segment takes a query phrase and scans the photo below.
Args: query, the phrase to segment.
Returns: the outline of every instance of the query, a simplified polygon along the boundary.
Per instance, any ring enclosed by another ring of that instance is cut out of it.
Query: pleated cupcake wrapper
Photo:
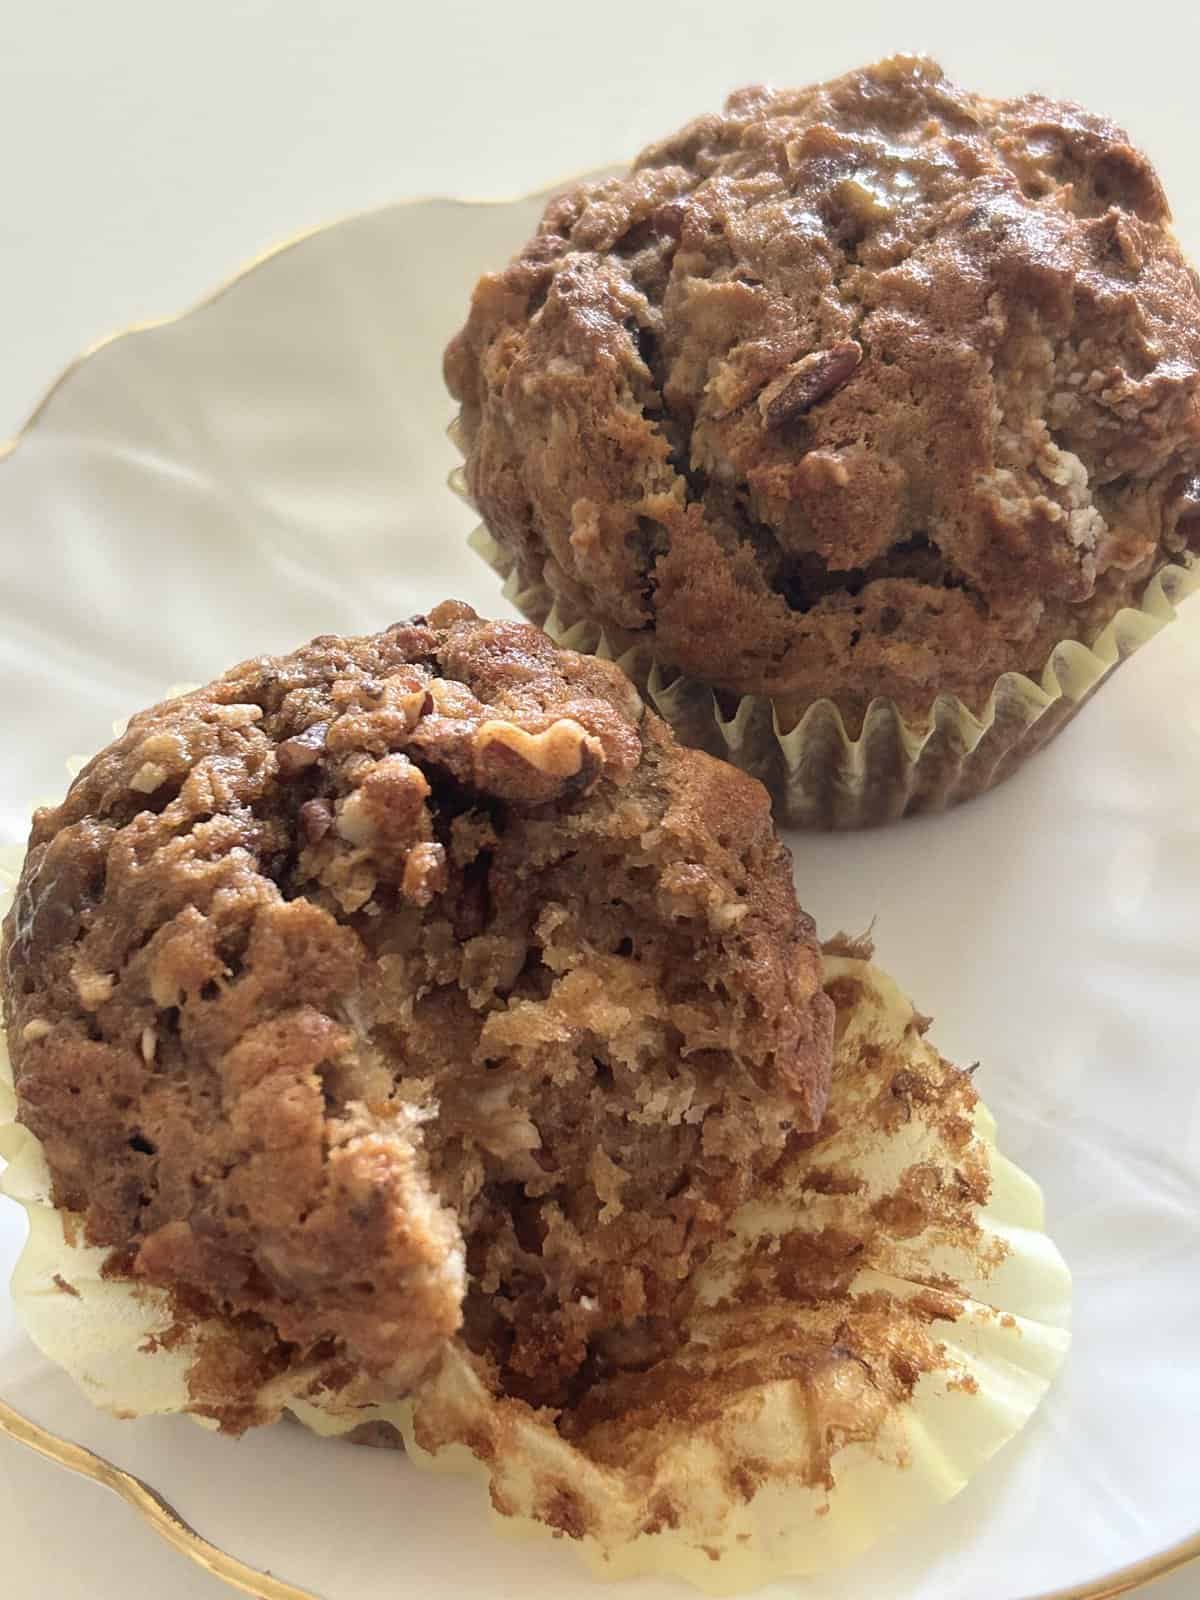
[[[816,702],[788,729],[773,698],[747,694],[727,717],[711,687],[657,662],[650,647],[637,637],[583,617],[545,584],[523,582],[511,557],[481,524],[470,537],[470,545],[504,581],[505,598],[562,645],[615,660],[684,742],[737,765],[761,780],[773,796],[778,823],[799,828],[842,829],[880,824],[910,813],[941,811],[994,787],[1061,730],[1119,665],[1176,617],[1176,606],[1200,584],[1200,561],[1163,567],[1148,583],[1139,606],[1120,610],[1090,647],[1072,639],[1060,642],[1052,652],[1039,682],[1015,671],[1000,676],[980,717],[951,695],[937,697],[928,727],[913,728],[890,699],[878,698],[869,706],[859,738],[850,737],[838,707],[829,699]],[[450,486],[471,504],[461,472],[453,474]]]
[[[288,1411],[320,1434],[400,1434],[417,1466],[485,1479],[487,1492],[464,1486],[464,1514],[490,1506],[496,1526],[521,1536],[565,1538],[600,1577],[671,1574],[713,1593],[735,1593],[782,1576],[827,1570],[951,1497],[1035,1412],[1069,1348],[1070,1274],[1045,1232],[1039,1187],[998,1153],[994,1124],[967,1077],[943,1061],[923,1037],[924,1023],[890,980],[854,951],[826,955],[826,985],[839,1010],[834,1075],[826,1132],[787,1156],[697,1274],[682,1348],[575,1440],[560,1432],[554,1417],[497,1393],[486,1365],[457,1341],[405,1402],[375,1403],[362,1378],[345,1385],[344,1364],[287,1371],[252,1397],[264,1421]],[[27,1211],[30,1232],[11,1289],[30,1336],[99,1406],[123,1416],[183,1412],[210,1426],[217,1397],[202,1388],[222,1345],[237,1347],[237,1330],[215,1318],[182,1326],[166,1291],[104,1276],[107,1252],[87,1245],[80,1217],[53,1206],[49,1168],[38,1140],[18,1123],[8,1056],[0,1049],[0,1155],[9,1160],[0,1188]],[[380,1516],[393,1486],[402,1516],[404,1484],[380,1471]],[[847,1266],[836,1282],[823,1279],[813,1259]]]

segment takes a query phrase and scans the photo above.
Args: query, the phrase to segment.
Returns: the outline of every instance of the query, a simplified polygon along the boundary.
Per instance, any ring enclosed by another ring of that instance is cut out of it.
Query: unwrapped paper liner
[[[737,765],[761,780],[773,796],[778,823],[799,828],[838,829],[877,825],[911,813],[941,811],[994,787],[1064,727],[1114,669],[1176,617],[1176,606],[1200,585],[1200,559],[1163,567],[1148,583],[1137,608],[1122,608],[1089,647],[1075,640],[1061,641],[1052,652],[1039,682],[1015,671],[1002,674],[980,716],[949,694],[937,696],[927,727],[911,727],[891,699],[872,700],[858,738],[851,738],[836,704],[827,698],[810,705],[797,722],[781,715],[780,702],[767,696],[743,695],[728,717],[711,687],[657,662],[643,638],[583,617],[543,582],[523,583],[510,555],[481,524],[468,542],[504,581],[504,595],[518,610],[566,648],[615,660],[684,742]],[[461,472],[454,473],[451,487],[469,502]]]
[[[287,1409],[319,1434],[338,1434],[380,1422],[398,1430],[417,1465],[487,1479],[494,1521],[511,1533],[564,1537],[601,1577],[671,1573],[713,1593],[735,1593],[784,1575],[813,1573],[843,1562],[887,1533],[947,1500],[1031,1418],[1069,1348],[1069,1272],[1045,1233],[1039,1188],[996,1150],[994,1124],[965,1075],[941,1060],[923,1038],[924,1024],[888,977],[853,953],[827,956],[826,984],[839,1009],[832,1102],[820,1137],[800,1141],[699,1273],[685,1341],[674,1357],[609,1394],[595,1390],[569,1438],[550,1414],[496,1394],[486,1365],[456,1341],[414,1395],[402,1403],[368,1404],[364,1392],[329,1388],[318,1371],[288,1371],[261,1393],[264,1413]],[[84,1243],[80,1218],[53,1208],[48,1168],[39,1141],[17,1123],[8,1057],[0,1065],[0,1153],[10,1161],[0,1187],[28,1211],[30,1234],[11,1292],[32,1339],[101,1406],[123,1417],[181,1411],[211,1422],[212,1403],[197,1380],[206,1343],[232,1337],[216,1320],[180,1328],[165,1291],[102,1276],[106,1253]]]

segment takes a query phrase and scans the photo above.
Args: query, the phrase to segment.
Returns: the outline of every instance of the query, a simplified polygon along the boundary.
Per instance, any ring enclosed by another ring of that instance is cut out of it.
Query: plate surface
[[[1101,1578],[1194,1536],[1200,1523],[1200,1081],[1195,1072],[1200,956],[1200,599],[1121,671],[1065,733],[1002,789],[951,815],[860,836],[792,837],[800,896],[826,933],[875,925],[879,958],[935,1022],[934,1038],[951,1058],[982,1063],[978,1084],[999,1118],[1003,1148],[1045,1185],[1050,1230],[1076,1273],[1076,1342],[1064,1376],[1032,1427],[945,1511],[830,1578],[763,1591],[812,1599],[1019,1600],[1065,1588],[1098,1592]],[[499,206],[433,202],[393,207],[334,226],[276,255],[185,319],[111,343],[68,376],[0,470],[0,680],[8,744],[0,784],[2,841],[22,840],[29,798],[62,792],[64,757],[104,744],[112,721],[180,680],[201,681],[250,653],[289,648],[321,631],[370,631],[452,594],[494,614],[507,610],[492,574],[465,548],[472,517],[444,486],[456,457],[443,433],[452,411],[440,383],[440,353],[479,270],[503,260],[533,227],[538,201]],[[48,1428],[86,1443],[150,1482],[215,1543],[330,1600],[596,1594],[570,1550],[497,1541],[475,1484],[421,1475],[400,1456],[317,1441],[283,1426],[231,1444],[180,1420],[125,1425],[99,1415],[29,1347],[0,1292],[0,1396]],[[0,1279],[21,1247],[21,1213],[0,1208]],[[668,1600],[687,1591],[651,1580],[623,1588],[631,1600]]]

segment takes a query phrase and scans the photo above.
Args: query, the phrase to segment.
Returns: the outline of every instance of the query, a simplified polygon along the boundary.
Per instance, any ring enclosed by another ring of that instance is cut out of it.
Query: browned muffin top
[[[288,657],[252,659],[204,689],[146,711],[77,778],[61,807],[38,812],[14,907],[5,925],[5,1008],[21,1119],[44,1144],[59,1205],[84,1213],[90,1241],[114,1248],[113,1269],[175,1288],[284,1342],[300,1360],[337,1351],[392,1393],[404,1390],[457,1329],[493,1357],[510,1392],[555,1402],[586,1362],[592,1372],[658,1348],[691,1266],[792,1133],[816,1128],[827,1091],[832,1029],[811,922],[796,906],[789,864],[758,783],[677,743],[612,665],[555,649],[540,632],[449,603],[371,638],[322,637]]]
[[[492,531],[530,580],[545,579],[575,610],[648,639],[659,659],[730,691],[782,695],[797,709],[828,694],[854,724],[876,693],[921,716],[941,690],[979,705],[1002,670],[1040,670],[1060,637],[1093,637],[1168,556],[1200,540],[1200,291],[1168,228],[1169,211],[1155,172],[1117,127],[1077,107],[1036,96],[993,102],[960,90],[927,60],[897,57],[821,86],[787,92],[752,87],[641,156],[628,176],[577,188],[551,201],[537,234],[507,270],[478,283],[467,324],[446,352],[447,383],[462,405],[469,486]]]

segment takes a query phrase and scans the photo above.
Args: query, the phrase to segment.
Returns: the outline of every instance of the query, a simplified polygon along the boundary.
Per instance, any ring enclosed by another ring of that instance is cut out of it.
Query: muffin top
[[[774,694],[797,708],[829,695],[854,727],[877,694],[919,718],[944,691],[979,709],[1001,671],[1040,671],[1058,639],[1091,638],[1159,565],[1200,538],[1200,284],[1170,233],[1168,207],[1154,170],[1118,128],[1076,106],[1033,96],[998,102],[964,92],[925,59],[897,57],[823,85],[788,92],[751,87],[641,156],[628,175],[575,188],[551,201],[536,235],[506,270],[480,280],[466,325],[446,351],[446,381],[461,405],[469,488],[488,524],[529,581],[545,580],[572,610],[644,639],[659,660],[732,693]]]
[[[43,1142],[59,1206],[83,1215],[89,1242],[111,1248],[111,1270],[179,1290],[189,1313],[240,1318],[259,1361],[345,1360],[390,1394],[404,1391],[459,1329],[514,1395],[555,1403],[581,1368],[622,1367],[664,1347],[691,1269],[792,1134],[818,1126],[829,1081],[832,1007],[822,991],[818,951],[758,783],[677,743],[613,665],[560,650],[528,625],[486,621],[451,601],[372,638],[322,637],[290,656],[253,658],[208,687],[145,712],[79,775],[61,806],[39,812],[5,937],[4,1002],[21,1121]]]

